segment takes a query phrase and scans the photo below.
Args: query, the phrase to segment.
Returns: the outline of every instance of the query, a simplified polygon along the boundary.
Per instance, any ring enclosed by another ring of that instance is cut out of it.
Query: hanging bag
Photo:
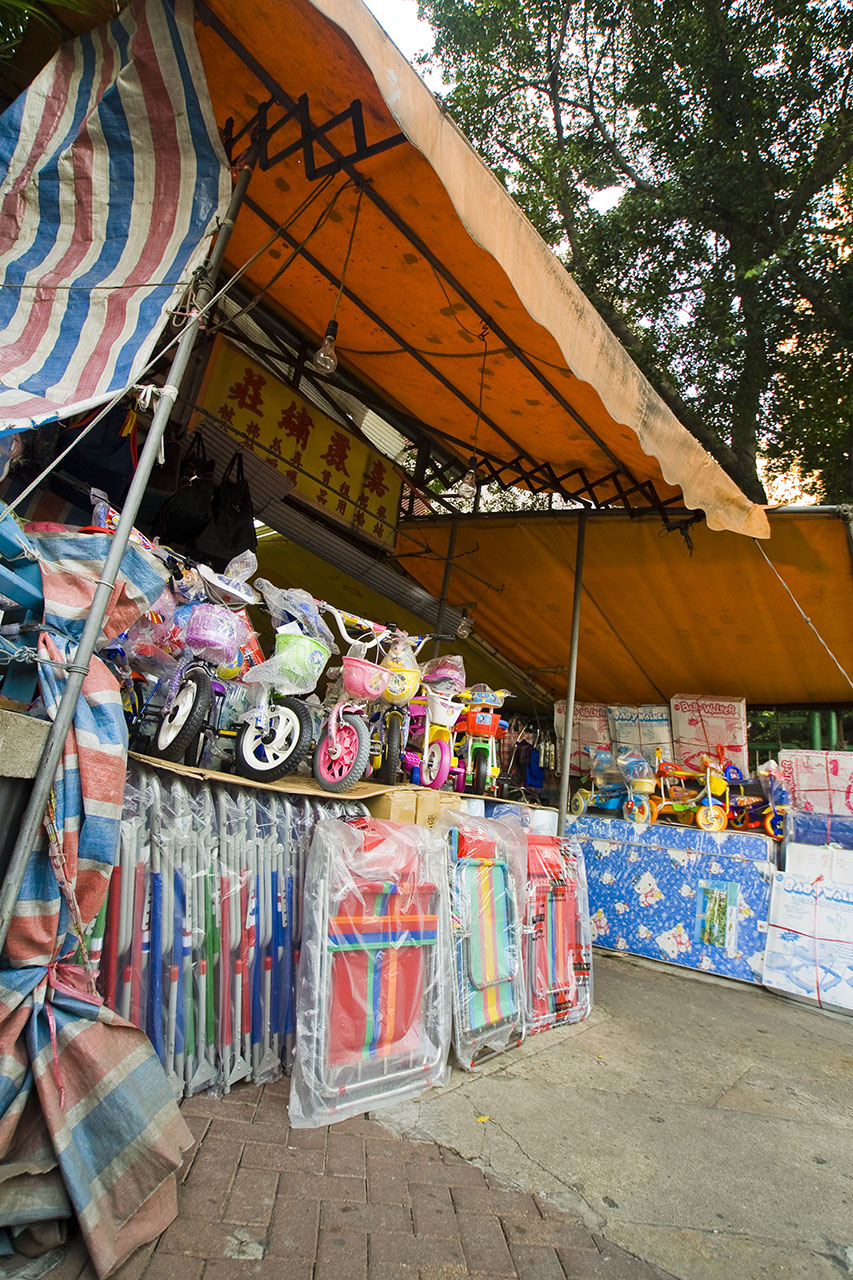
[[[244,475],[242,453],[238,450],[232,456],[220,481],[213,494],[210,519],[192,544],[191,553],[198,561],[207,564],[217,572],[223,572],[232,559],[244,551],[255,548],[257,543],[250,489]]]
[[[179,485],[175,493],[162,506],[158,521],[158,533],[161,541],[167,545],[178,548],[186,548],[203,532],[211,517],[214,490],[213,475],[215,464],[208,458],[202,436],[196,432],[184,456]]]

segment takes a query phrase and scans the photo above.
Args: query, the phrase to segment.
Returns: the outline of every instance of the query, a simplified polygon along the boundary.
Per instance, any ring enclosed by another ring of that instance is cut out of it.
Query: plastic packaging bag
[[[338,649],[332,633],[319,612],[316,601],[308,592],[298,589],[284,589],[278,588],[264,578],[258,578],[253,585],[262,593],[264,600],[276,626],[295,621],[303,633],[320,641],[333,653],[338,653]]]
[[[355,825],[325,820],[316,827],[306,874],[301,954],[298,973],[296,1052],[290,1101],[290,1124],[295,1127],[318,1126],[417,1095],[428,1087],[446,1083],[450,1032],[450,947],[443,840],[426,828],[372,820]]]
[[[431,687],[434,691],[447,694],[460,693],[467,685],[464,662],[460,655],[448,655],[430,660],[421,665],[421,675],[423,682]]]

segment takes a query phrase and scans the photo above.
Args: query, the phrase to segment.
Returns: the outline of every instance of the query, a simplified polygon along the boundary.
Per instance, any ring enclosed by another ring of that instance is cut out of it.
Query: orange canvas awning
[[[714,693],[744,696],[755,705],[853,702],[853,658],[853,577],[850,522],[844,513],[819,513],[804,508],[770,513],[771,539],[762,542],[692,526],[693,555],[677,531],[664,536],[659,521],[606,514],[587,517],[576,696],[579,701],[635,704],[668,700],[677,693]],[[453,606],[472,605],[476,632],[560,697],[566,689],[578,516],[564,513],[489,517],[458,522],[448,600]],[[450,520],[407,522],[398,541],[399,561],[426,589],[439,593],[450,536]]]
[[[316,346],[331,317],[362,192],[337,319],[340,363],[462,461],[474,452],[509,481],[524,473],[536,485],[575,493],[591,502],[646,508],[668,503],[704,511],[709,527],[766,537],[767,519],[673,416],[537,233],[360,0],[195,0],[197,36],[218,123],[238,134],[268,102],[267,127],[286,121],[268,137],[268,156],[285,155],[254,174],[226,256],[231,270],[249,264],[242,283]],[[307,142],[297,120],[301,110],[305,127],[323,132]],[[322,170],[335,155],[345,162],[329,175]]]

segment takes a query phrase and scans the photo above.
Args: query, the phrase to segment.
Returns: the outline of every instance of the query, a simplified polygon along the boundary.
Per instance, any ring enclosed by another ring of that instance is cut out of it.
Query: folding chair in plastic
[[[318,824],[313,840],[306,879],[302,950],[298,980],[296,1048],[290,1109],[291,1123],[298,1127],[319,1125],[410,1096],[444,1080],[450,1039],[449,942],[442,842],[424,828],[361,820],[356,826],[329,819]]]
[[[485,1059],[522,1041],[524,1034],[524,996],[522,976],[521,934],[513,872],[505,845],[511,836],[501,823],[477,820],[475,828],[449,830],[451,919],[454,936],[454,1051],[461,1067],[469,1070]]]
[[[531,833],[527,837],[528,853],[524,943],[525,992],[527,1029],[531,1032],[544,1030],[563,1022],[576,1022],[588,1017],[591,1003],[591,945],[582,858],[569,840]]]

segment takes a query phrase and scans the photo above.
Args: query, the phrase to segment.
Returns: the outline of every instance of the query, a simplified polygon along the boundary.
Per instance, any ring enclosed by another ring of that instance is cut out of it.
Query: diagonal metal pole
[[[586,515],[580,514],[578,524],[573,600],[571,635],[566,702],[566,718],[565,722],[558,813],[558,835],[564,835],[569,799],[570,761],[575,699],[580,616],[586,523]]]
[[[247,153],[209,259],[197,286],[193,313],[182,333],[127,495],[119,521],[93,597],[91,608],[73,659],[67,666],[68,680],[43,750],[0,893],[0,952],[4,945],[31,854],[37,844],[47,803],[75,711],[132,528],[199,331],[201,312],[211,297],[238,211],[243,201],[258,153],[258,146],[254,143]]]

